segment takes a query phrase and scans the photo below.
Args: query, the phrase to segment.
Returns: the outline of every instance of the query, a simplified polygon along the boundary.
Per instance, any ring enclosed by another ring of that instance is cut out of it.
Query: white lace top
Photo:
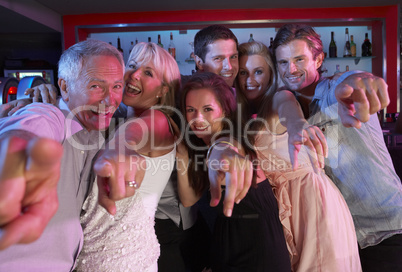
[[[147,163],[147,169],[142,184],[133,197],[124,199],[116,203],[117,211],[114,217],[108,214],[105,209],[98,204],[98,190],[96,181],[83,207],[86,212],[81,218],[81,223],[84,230],[84,243],[83,248],[78,258],[76,270],[88,272],[91,271],[137,271],[146,272],[157,271],[157,261],[160,253],[159,244],[156,237],[154,227],[154,217],[158,202],[174,167],[176,147],[172,151],[162,156],[150,158],[145,156]]]

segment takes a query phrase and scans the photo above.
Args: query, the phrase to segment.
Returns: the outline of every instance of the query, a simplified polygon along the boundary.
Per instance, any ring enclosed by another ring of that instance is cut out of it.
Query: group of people
[[[402,269],[402,184],[395,171],[384,141],[376,112],[389,104],[386,84],[383,79],[361,71],[351,71],[329,78],[322,77],[320,69],[324,59],[322,41],[311,26],[288,23],[279,29],[273,43],[272,52],[260,41],[239,44],[231,30],[221,25],[208,26],[197,33],[194,39],[194,50],[197,72],[191,76],[182,76],[174,59],[162,48],[153,43],[139,43],[133,49],[125,66],[120,53],[107,43],[91,40],[77,43],[63,53],[59,62],[59,85],[61,96],[53,104],[33,103],[0,120],[1,162],[0,187],[0,271],[178,271],[324,271],[398,271]],[[54,88],[42,86],[34,90],[54,98]],[[120,121],[116,129],[109,128],[112,119]]]

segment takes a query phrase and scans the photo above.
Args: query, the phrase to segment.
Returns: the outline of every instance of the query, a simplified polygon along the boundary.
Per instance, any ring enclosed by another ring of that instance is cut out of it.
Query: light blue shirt
[[[343,127],[338,114],[338,105],[335,95],[335,87],[347,77],[358,71],[352,71],[344,74],[336,81],[325,78],[321,79],[316,88],[314,97],[310,105],[310,115],[308,122],[321,128],[326,137],[329,149],[329,155],[326,161],[325,170],[344,196],[352,215],[354,222],[358,241],[361,248],[363,248],[377,244],[393,235],[402,233],[402,187],[401,182],[395,171],[392,161],[384,141],[383,134],[376,114],[373,114],[368,122],[362,124],[360,129]]]

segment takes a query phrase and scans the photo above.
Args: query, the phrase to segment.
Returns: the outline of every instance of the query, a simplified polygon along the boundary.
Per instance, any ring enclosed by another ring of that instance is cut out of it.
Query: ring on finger
[[[138,185],[135,180],[131,180],[133,181],[126,181],[126,186],[134,188],[138,188]]]

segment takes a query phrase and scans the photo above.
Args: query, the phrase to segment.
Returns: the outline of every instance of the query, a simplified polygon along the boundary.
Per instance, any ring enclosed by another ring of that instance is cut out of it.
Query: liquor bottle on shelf
[[[331,40],[329,46],[329,57],[332,58],[336,58],[337,56],[337,48],[334,38],[334,32],[331,32]]]
[[[365,33],[365,39],[362,45],[362,56],[371,56],[372,54],[372,46],[370,41],[368,37],[368,33]]]
[[[132,40],[130,46],[129,50],[129,54],[130,54],[134,46],[134,42]]]
[[[163,44],[161,42],[161,37],[159,33],[158,36],[158,43],[157,44],[161,47],[163,48]]]
[[[336,66],[336,71],[335,69],[334,75],[342,72],[340,70],[340,66],[338,63]]]
[[[350,45],[351,56],[354,57],[356,57],[356,45],[354,41],[353,35],[351,35],[350,38],[351,38]]]
[[[250,33],[250,37],[248,41],[249,42],[253,42],[254,41],[253,36],[253,35],[254,34]]]
[[[352,56],[350,46],[351,48],[349,38],[348,28],[346,28],[345,31],[345,41],[344,52],[343,57],[350,57]]]
[[[269,49],[272,53],[273,43],[273,37],[270,37],[270,42]]]
[[[175,60],[176,58],[176,48],[173,41],[173,35],[171,31],[170,36],[170,41],[168,49],[168,52],[172,55]]]
[[[349,69],[349,65],[346,65],[346,70],[344,71],[351,71]]]
[[[148,37],[148,42],[151,42],[151,37]]]
[[[135,43],[136,44],[138,44],[138,38],[136,38]]]
[[[121,54],[124,55],[124,51],[123,50],[121,47],[121,44],[119,36],[117,39],[117,46],[118,52],[119,50]]]

